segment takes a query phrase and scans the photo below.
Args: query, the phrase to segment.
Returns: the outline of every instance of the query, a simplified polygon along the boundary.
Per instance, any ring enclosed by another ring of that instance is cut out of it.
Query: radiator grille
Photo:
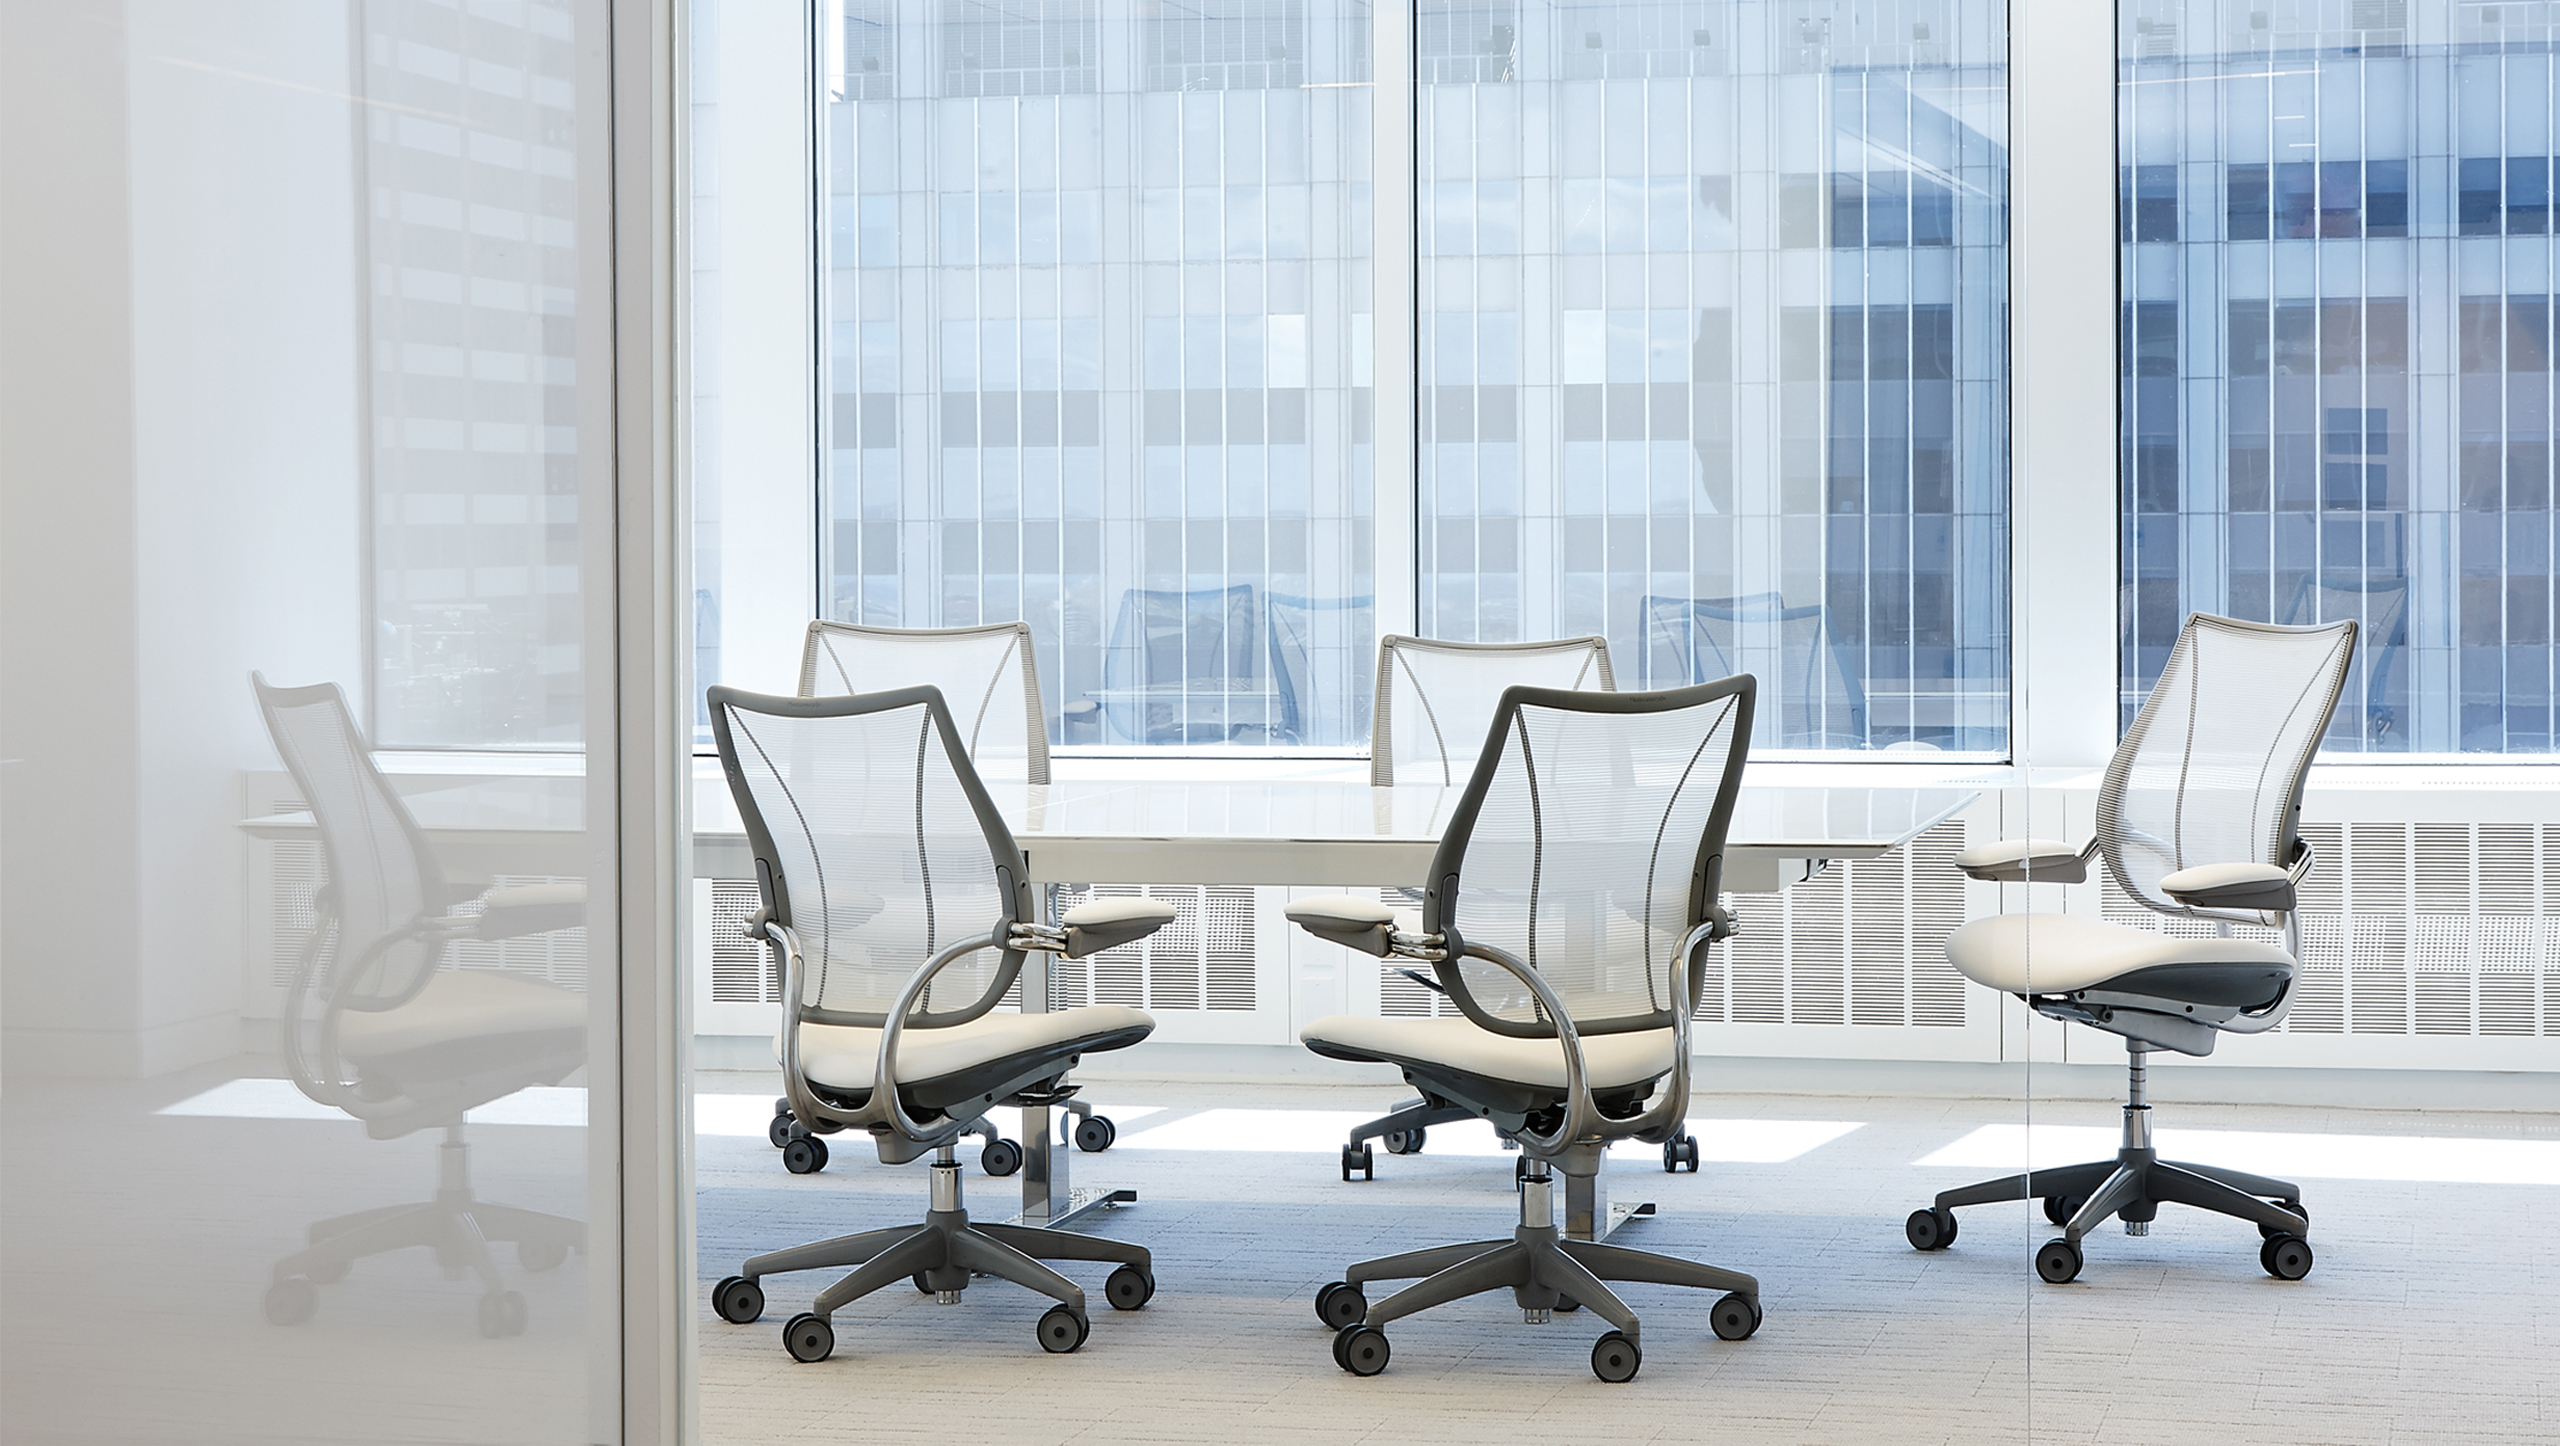
[[[2281,1031],[2300,1034],[2500,1037],[2560,1035],[2560,906],[2553,903],[2554,871],[2560,871],[2560,826],[2525,824],[2349,822],[2305,824],[2302,833],[2319,858],[2302,891],[2303,969],[2293,1010]],[[2102,885],[2102,918],[2182,937],[2211,937],[2214,925],[2156,914],[2127,898],[2109,878]],[[2237,929],[2242,936],[2276,940],[2274,931]]]
[[[1236,885],[1102,885],[1057,890],[1057,907],[1062,911],[1090,899],[1143,897],[1169,903],[1177,911],[1174,921],[1144,940],[1105,951],[1080,961],[1053,960],[1052,977],[1056,1005],[1118,1004],[1163,1011],[1250,1012],[1257,1008],[1255,889]]]
[[[714,1003],[780,1004],[782,982],[769,947],[744,935],[741,928],[760,908],[759,892],[753,880],[713,880],[710,912],[712,999]]]
[[[1962,1028],[1966,1021],[1966,983],[1945,961],[1943,942],[1965,919],[1963,877],[1952,861],[1964,845],[1963,825],[1950,820],[1881,859],[1834,864],[1820,876],[1779,893],[1732,893],[1726,904],[1742,919],[1743,932],[1708,951],[1698,1020],[1714,1023],[1850,1024],[1889,1027]]]

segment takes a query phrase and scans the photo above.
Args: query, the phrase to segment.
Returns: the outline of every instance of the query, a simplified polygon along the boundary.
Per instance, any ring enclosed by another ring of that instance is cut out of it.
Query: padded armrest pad
[[[1375,900],[1346,895],[1304,897],[1290,902],[1284,908],[1285,917],[1315,936],[1382,958],[1390,952],[1390,935],[1396,927],[1396,911]]]
[[[1171,905],[1155,900],[1136,898],[1106,898],[1089,901],[1068,910],[1060,919],[1067,939],[1066,958],[1079,958],[1146,937],[1174,920],[1176,912]]]
[[[2296,908],[2296,894],[2289,872],[2275,865],[2256,863],[2221,863],[2195,866],[2172,873],[2160,881],[2161,890],[2183,904],[2195,907],[2286,913]]]
[[[2079,883],[2086,879],[2086,864],[2075,845],[2055,840],[2027,839],[1998,841],[1967,848],[1956,857],[1957,866],[1971,877],[1984,881],[2005,883],[2026,882]]]
[[[577,927],[585,921],[586,883],[579,882],[510,886],[493,889],[483,896],[483,907],[475,933],[481,939],[502,939]]]

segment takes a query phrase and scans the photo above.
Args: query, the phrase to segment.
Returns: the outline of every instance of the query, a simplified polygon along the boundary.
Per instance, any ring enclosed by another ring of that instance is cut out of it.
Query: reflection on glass
[[[1748,603],[1804,633],[1801,698],[1763,712],[1756,749],[1860,749],[1902,744],[1996,754],[2006,740],[2005,27],[1999,8],[1970,2],[1892,6],[1879,13],[1846,5],[1426,0],[1417,15],[1418,433],[1421,631],[1436,637],[1497,640],[1600,633],[1656,683],[1724,673],[1698,622]]]
[[[2133,192],[2123,249],[2123,707],[2129,719],[2192,610],[2293,624],[2352,618],[2361,625],[2354,671],[2323,745],[2334,753],[2545,753],[2554,747],[2552,303],[2552,39],[2519,8],[2475,5],[2276,8],[2187,0],[2122,6],[2119,16],[2121,182]]]
[[[1173,11],[1095,0],[999,7],[961,0],[842,0],[841,39],[825,57],[823,309],[827,387],[823,554],[830,614],[874,626],[952,626],[1023,618],[1032,625],[1056,743],[1349,743],[1369,685],[1366,654],[1302,643],[1306,611],[1348,608],[1371,595],[1367,244],[1369,14],[1366,5],[1243,0]]]
[[[145,1],[117,7],[20,7],[9,14],[1,95],[46,122],[13,132],[13,160],[45,178],[42,205],[3,208],[9,533],[10,708],[0,746],[0,983],[8,1080],[0,1096],[0,1439],[205,1445],[440,1440],[573,1446],[617,1437],[621,1372],[614,1169],[591,1169],[587,1089],[612,1089],[611,990],[590,987],[583,929],[586,667],[605,628],[578,562],[609,497],[610,451],[579,431],[579,406],[613,381],[595,281],[609,275],[606,177],[580,159],[608,121],[597,86],[606,8],[593,0],[461,6],[429,0],[289,5]],[[252,673],[287,687],[271,735]]]

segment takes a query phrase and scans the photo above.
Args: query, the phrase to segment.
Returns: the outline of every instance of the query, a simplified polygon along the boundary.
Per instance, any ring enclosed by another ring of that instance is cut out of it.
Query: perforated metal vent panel
[[[1056,960],[1051,970],[1057,1005],[1124,1004],[1156,1011],[1252,1012],[1257,1006],[1255,892],[1250,886],[1166,885],[1162,886],[1104,885],[1057,891],[1060,910],[1097,897],[1144,897],[1169,903],[1177,910],[1174,921],[1145,940],[1108,950],[1081,961]]]
[[[1880,860],[1835,864],[1816,878],[1779,893],[1732,893],[1726,904],[1742,918],[1742,933],[1709,951],[1698,1020],[1712,1023],[1856,1024],[1887,1027],[1962,1028],[1966,1021],[1965,981],[1944,961],[1943,940],[1965,921],[1963,877],[1952,861],[1965,844],[1962,824],[1945,822]]]
[[[2303,896],[2304,969],[2293,1011],[2281,1030],[2297,1034],[2500,1037],[2560,1034],[2560,854],[2560,825],[2351,822],[2304,825],[2303,836],[2319,856]],[[2103,885],[2102,918],[2183,937],[2210,937],[2214,925],[2155,914],[2126,898],[2109,880]],[[2245,937],[2276,939],[2274,931],[2239,929]]]
[[[715,1003],[778,1004],[781,1000],[781,984],[769,948],[741,933],[744,922],[760,909],[757,886],[750,880],[713,880],[710,918],[712,999]]]
[[[325,873],[320,845],[315,839],[277,839],[265,844],[269,852],[269,976],[275,989],[289,989],[310,934],[317,922],[315,896]],[[303,812],[308,807],[298,796],[275,799],[266,810],[270,815]]]

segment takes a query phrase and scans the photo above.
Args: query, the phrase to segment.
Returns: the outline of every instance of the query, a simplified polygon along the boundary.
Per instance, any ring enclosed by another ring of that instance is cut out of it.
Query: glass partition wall
[[[365,0],[348,3],[15,7],[0,92],[10,134],[6,294],[6,623],[5,1089],[0,1176],[0,1435],[14,1442],[337,1443],[432,1439],[569,1445],[623,1439],[620,1151],[611,1128],[621,1048],[613,952],[615,384],[606,5],[582,0],[496,6]]]

